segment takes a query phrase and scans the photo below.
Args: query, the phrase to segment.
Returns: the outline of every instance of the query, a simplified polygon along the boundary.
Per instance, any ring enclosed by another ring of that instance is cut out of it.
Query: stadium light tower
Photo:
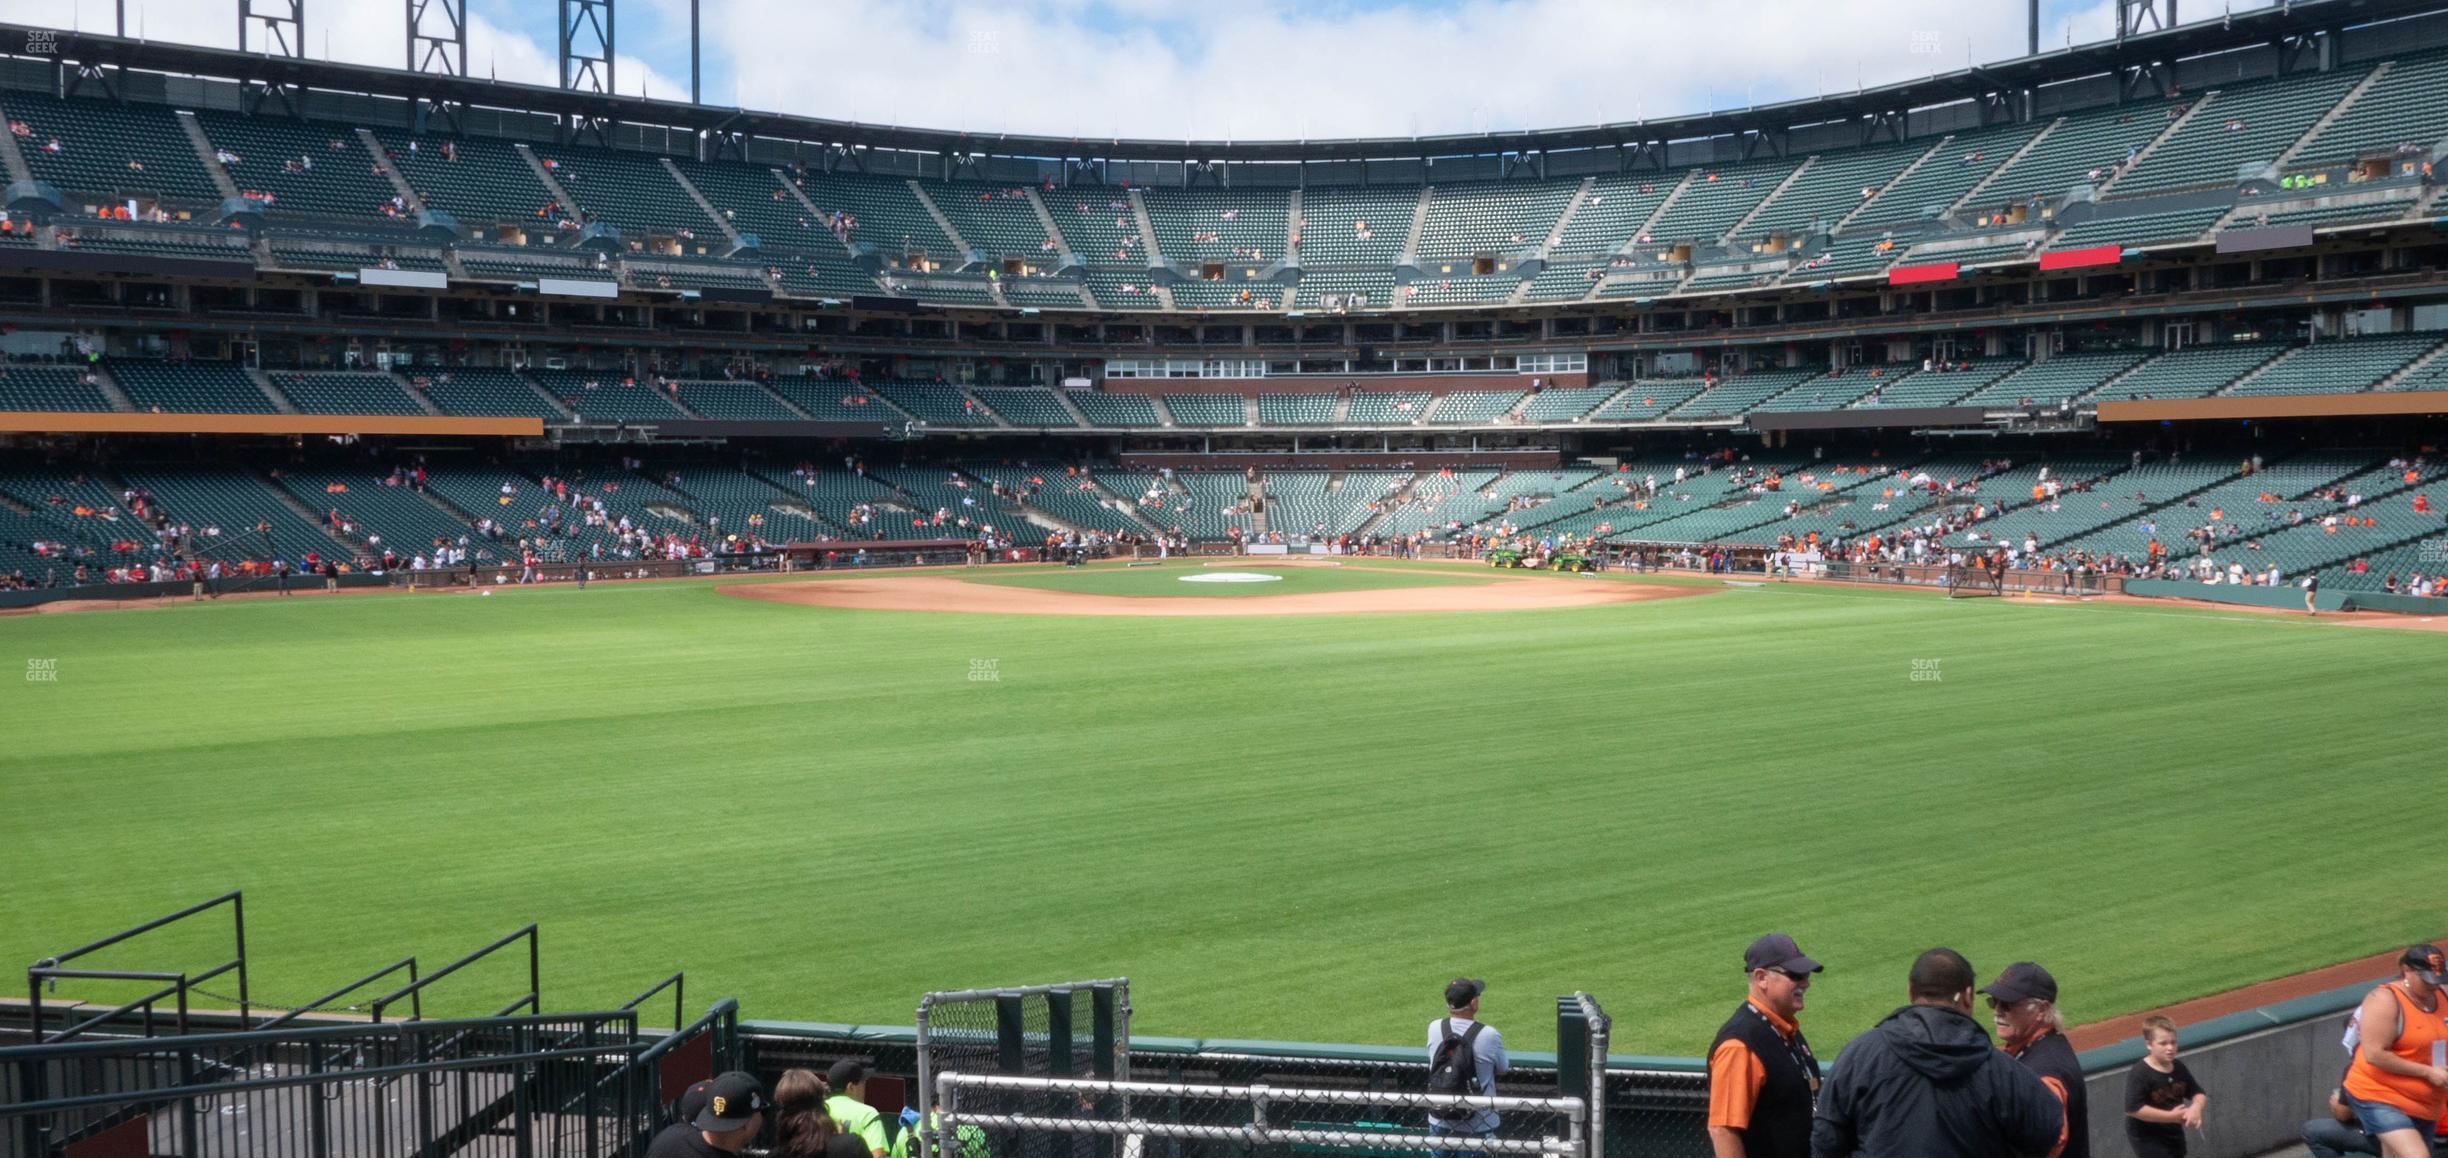
[[[2175,26],[2178,21],[2176,0],[2116,0],[2116,21],[2117,37],[2120,41],[2145,32],[2161,30]]]
[[[459,77],[467,76],[467,28],[465,18],[465,0],[405,0],[407,31],[407,69],[411,72],[440,74]]]
[[[559,0],[559,55],[561,86],[566,89],[585,90],[608,94],[614,92],[615,0]]]
[[[303,57],[304,0],[238,0],[240,51],[260,51],[270,54]],[[249,32],[258,25],[262,25],[261,44],[251,44]]]

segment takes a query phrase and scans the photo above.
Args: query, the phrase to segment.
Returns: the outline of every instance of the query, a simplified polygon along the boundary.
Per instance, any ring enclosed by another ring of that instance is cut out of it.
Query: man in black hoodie
[[[1909,973],[1909,1003],[1843,1048],[1822,1089],[1813,1118],[1812,1158],[2000,1158],[2042,1158],[2058,1143],[2065,1115],[2057,1099],[2037,1076],[1997,1049],[1972,1015],[1975,975],[1968,961],[1950,949],[1934,948],[1919,956]]]

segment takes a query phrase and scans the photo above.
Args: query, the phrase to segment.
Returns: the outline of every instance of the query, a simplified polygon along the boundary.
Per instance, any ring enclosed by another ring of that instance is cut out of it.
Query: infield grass
[[[2437,897],[2396,882],[2448,811],[2432,782],[2448,637],[2269,616],[2130,606],[2052,606],[1798,585],[1585,609],[1444,615],[1072,619],[845,611],[740,599],[694,583],[249,601],[126,612],[0,618],[0,663],[56,659],[57,682],[0,684],[0,962],[25,962],[229,888],[245,888],[258,1000],[297,1001],[413,951],[431,968],[528,920],[542,921],[548,1007],[601,1007],[686,968],[692,1005],[732,993],[752,1017],[906,1024],[922,990],[1129,975],[1141,1033],[1413,1043],[1452,975],[1489,977],[1488,1018],[1540,1049],[1556,994],[1586,987],[1615,1013],[1619,1051],[1694,1055],[1740,994],[1739,950],[1760,931],[1786,929],[1827,965],[1804,1017],[1824,1050],[1897,1005],[1910,956],[1936,943],[1963,950],[1984,974],[2029,957],[2057,973],[2068,1017],[2081,1022],[2336,962],[2442,932]],[[511,989],[506,969],[450,981],[429,1012],[472,1012]],[[143,969],[220,959],[194,935],[109,963]],[[2407,844],[2375,848],[2370,817]]]

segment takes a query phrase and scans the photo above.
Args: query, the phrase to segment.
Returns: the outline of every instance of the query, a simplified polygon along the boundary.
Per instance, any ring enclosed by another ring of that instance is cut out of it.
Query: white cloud
[[[2026,39],[2024,6],[2014,0],[1746,0],[1460,0],[1435,6],[1242,0],[702,0],[708,101],[872,123],[1089,138],[1228,139],[1398,137],[1654,119],[1850,90],[2021,54]],[[687,0],[625,0],[619,31],[677,77],[623,51],[616,66],[619,91],[685,99]],[[400,0],[309,0],[308,55],[396,67],[405,56]],[[469,72],[547,86],[558,82],[554,45],[472,14]],[[228,47],[234,44],[233,0],[127,0],[132,34]],[[2113,0],[2048,0],[2043,49],[2102,39],[2113,30]],[[107,29],[113,0],[0,0],[0,20]]]
[[[1741,4],[1622,0],[1469,0],[1428,10],[1247,0],[1225,3],[1126,0],[989,3],[967,0],[708,0],[708,55],[732,68],[742,105],[813,115],[984,132],[1165,139],[1407,136],[1657,118],[1848,90],[2022,54],[2026,13],[2014,0],[1967,4],[1946,0],[1754,0]],[[2099,39],[2112,25],[2110,0],[2053,3],[2055,26],[2043,26],[2043,47],[2061,44],[2068,18],[2078,40]]]

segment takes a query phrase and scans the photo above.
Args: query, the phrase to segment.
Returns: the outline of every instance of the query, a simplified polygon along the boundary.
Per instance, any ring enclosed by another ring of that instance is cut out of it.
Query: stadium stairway
[[[1989,171],[1985,176],[1947,206],[1944,216],[1951,217],[1966,206],[1977,204],[1979,200],[1999,177],[2013,169],[2067,121],[2063,116],[2054,119],[2045,127],[2025,141],[2008,157]]]
[[[2395,67],[2396,61],[2382,61],[2365,76],[2272,161],[2273,166],[2281,171],[2326,130],[2350,110]]]
[[[179,109],[175,114],[175,120],[190,142],[198,160],[216,188],[225,199],[234,199],[240,196],[240,190],[226,170],[216,159],[216,151],[197,117],[191,112]]]
[[[513,144],[514,151],[530,169],[541,185],[550,192],[562,211],[570,220],[583,222],[592,220],[547,168],[529,145],[523,142]]]
[[[736,248],[741,238],[730,217],[717,207],[680,169],[670,156],[660,155],[656,158],[675,183],[721,231],[729,243]]]
[[[1434,195],[1434,186],[1423,186],[1415,204],[1403,245],[1396,260],[1396,265],[1415,265],[1422,236]]]
[[[13,133],[0,133],[0,172],[5,172],[8,181],[11,185],[32,181],[32,176]]]
[[[301,412],[299,407],[276,387],[259,367],[244,367],[245,376],[263,392],[279,413],[296,414]]]
[[[972,243],[960,233],[954,224],[927,193],[919,181],[909,178],[906,183],[913,198],[952,242],[963,257],[962,264],[966,264],[966,256],[975,250]],[[999,286],[989,287],[994,289],[999,292]]]
[[[355,135],[369,155],[373,168],[389,182],[411,212],[424,209],[422,199],[388,156],[379,138],[369,129],[360,127],[355,130]]]
[[[1061,231],[1055,219],[1039,195],[1037,189],[1032,186],[1026,188],[1026,197],[1046,233],[1047,238],[1056,244],[1060,266],[1071,266],[1075,261],[1073,248]]]

